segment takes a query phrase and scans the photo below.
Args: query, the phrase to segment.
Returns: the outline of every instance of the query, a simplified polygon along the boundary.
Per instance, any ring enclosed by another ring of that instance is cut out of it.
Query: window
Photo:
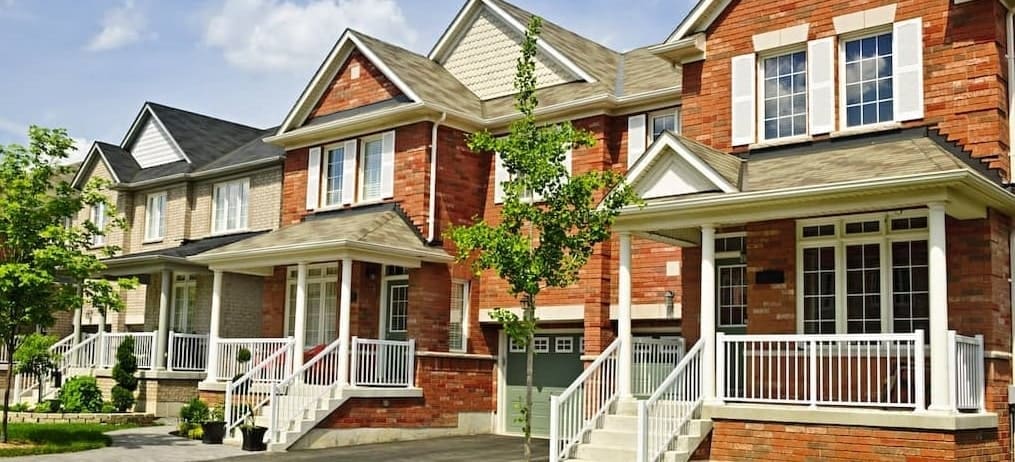
[[[555,337],[554,342],[554,351],[557,353],[573,353],[573,338],[560,336],[561,337]]]
[[[305,334],[305,342],[304,347],[311,347],[332,342],[337,336],[338,265],[334,264],[308,266],[307,270]],[[285,330],[288,336],[294,335],[298,270],[295,266],[288,270],[287,287],[286,310],[286,325]]]
[[[717,287],[719,292],[718,301],[718,327],[742,327],[747,325],[747,286],[746,265],[721,265],[717,266],[719,280]]]
[[[651,131],[649,134],[648,142],[649,144],[661,135],[665,131],[670,131],[674,133],[679,133],[679,109],[672,109],[654,113],[649,115]]]
[[[249,179],[244,178],[239,180],[216,184],[213,193],[213,214],[212,233],[220,233],[247,229],[248,211]]]
[[[343,191],[344,167],[345,148],[342,146],[327,150],[327,155],[324,174],[324,183],[323,206],[337,205],[341,203]]]
[[[928,265],[926,217],[916,211],[897,214],[837,218],[827,223],[799,225],[800,267],[799,285],[800,329],[807,334],[908,332],[929,327]]]
[[[509,351],[512,353],[522,353],[526,351],[524,345],[513,338],[509,337],[508,339],[510,344]]]
[[[762,64],[763,80],[762,84],[763,98],[763,111],[762,132],[767,140],[792,136],[805,135],[807,131],[807,123],[806,52],[801,51],[763,59]]]
[[[362,185],[360,191],[360,201],[366,201],[377,200],[381,198],[381,177],[383,146],[383,142],[381,138],[366,140],[363,144],[360,163],[362,164],[360,183]]]
[[[91,221],[98,230],[98,233],[92,236],[92,246],[97,247],[105,245],[106,239],[104,234],[106,225],[106,212],[105,203],[101,203],[94,204],[91,208]]]
[[[469,283],[462,281],[452,282],[451,291],[451,299],[449,331],[449,349],[453,351],[467,351],[467,345],[468,302],[469,294]]]
[[[196,277],[192,274],[176,274],[173,279],[172,292],[172,300],[171,304],[172,308],[172,324],[174,332],[188,333],[193,332],[195,319],[196,301]]]
[[[550,353],[550,341],[549,337],[541,336],[537,336],[533,338],[534,352],[537,353]]]
[[[147,195],[146,208],[145,241],[155,241],[160,240],[165,237],[166,227],[166,216],[167,192],[160,192]]]
[[[879,35],[844,41],[842,60],[844,64],[845,111],[846,127],[854,127],[894,120],[893,60],[892,49],[893,34],[890,32]]]

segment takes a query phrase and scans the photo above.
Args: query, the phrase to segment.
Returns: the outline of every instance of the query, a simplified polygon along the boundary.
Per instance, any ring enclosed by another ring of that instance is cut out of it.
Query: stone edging
[[[9,412],[9,421],[15,423],[88,423],[121,424],[152,425],[157,417],[153,414],[137,413],[43,413],[19,412]]]

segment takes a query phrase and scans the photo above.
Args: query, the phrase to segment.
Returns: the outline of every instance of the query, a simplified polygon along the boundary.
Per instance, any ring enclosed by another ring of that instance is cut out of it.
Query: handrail
[[[270,396],[270,391],[267,393],[255,386],[268,381],[258,379],[262,371],[273,365],[279,360],[286,361],[286,356],[292,352],[294,344],[291,340],[275,351],[236,380],[229,382],[226,387],[224,411],[226,423],[226,430],[230,431],[237,426],[247,417],[251,416],[267,402]],[[245,408],[233,409],[234,394],[240,400]]]
[[[298,417],[303,415],[323,397],[333,392],[335,383],[338,378],[338,350],[342,339],[336,339],[298,369],[278,383],[272,385],[270,393],[270,421],[268,434],[272,442],[281,442],[284,430],[290,427]],[[301,384],[324,387],[315,393],[313,389],[308,390],[311,394],[288,393],[290,385]],[[291,397],[285,403],[278,397],[285,395]],[[285,420],[284,426],[279,425],[280,418]],[[314,368],[319,364],[324,367]]]
[[[673,370],[647,400],[638,403],[638,462],[656,462],[668,449],[672,441],[684,431],[702,402],[701,383],[701,353],[705,343],[700,339],[685,355]]]
[[[93,341],[93,337],[89,337],[82,342],[76,345],[72,343],[74,339],[74,334],[70,334],[52,345],[48,351],[59,353],[60,357],[56,360],[56,368],[63,376],[72,365],[67,363],[69,362],[70,354],[80,349],[85,345]],[[15,389],[13,395],[17,401],[24,397],[26,393],[31,392],[37,389],[41,386],[44,388],[43,393],[44,397],[49,395],[57,389],[51,385],[46,391],[46,383],[51,383],[48,379],[52,377],[52,374],[48,374],[41,383],[37,377],[25,374],[19,374],[15,381]]]
[[[586,433],[592,429],[605,414],[618,397],[617,370],[619,361],[620,338],[613,341],[575,380],[564,392],[557,396],[551,396],[550,439],[550,462],[555,462],[569,457],[572,449],[584,439]]]

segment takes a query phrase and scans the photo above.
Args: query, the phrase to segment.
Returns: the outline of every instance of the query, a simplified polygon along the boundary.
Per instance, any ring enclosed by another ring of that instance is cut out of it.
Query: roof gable
[[[665,132],[658,137],[627,174],[627,182],[641,198],[648,199],[706,192],[734,192],[739,191],[735,184],[739,181],[733,175],[739,177],[741,160],[731,155],[716,152],[714,157],[709,153],[701,153],[699,146],[687,143],[670,132]]]
[[[403,94],[395,84],[382,73],[373,63],[357,50],[353,50],[338,70],[308,115],[308,120],[338,112],[397,98]]]
[[[664,43],[671,43],[679,41],[698,32],[702,32],[711,26],[712,22],[722,13],[731,2],[731,0],[699,0],[674,31],[669,36]]]
[[[146,105],[132,127],[124,141],[123,148],[130,152],[140,167],[145,168],[153,167],[183,160],[190,162],[186,155],[148,105]]]

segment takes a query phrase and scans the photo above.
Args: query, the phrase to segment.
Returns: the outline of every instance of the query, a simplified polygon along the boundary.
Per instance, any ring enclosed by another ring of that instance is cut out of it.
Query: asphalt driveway
[[[484,462],[517,462],[523,460],[523,439],[518,437],[491,435],[477,435],[462,437],[451,437],[325,449],[294,451],[282,453],[265,453],[240,457],[220,459],[235,462],[298,461],[308,462],[313,461],[392,461],[437,462],[479,461]],[[548,441],[544,439],[533,439],[534,461],[548,461]]]

